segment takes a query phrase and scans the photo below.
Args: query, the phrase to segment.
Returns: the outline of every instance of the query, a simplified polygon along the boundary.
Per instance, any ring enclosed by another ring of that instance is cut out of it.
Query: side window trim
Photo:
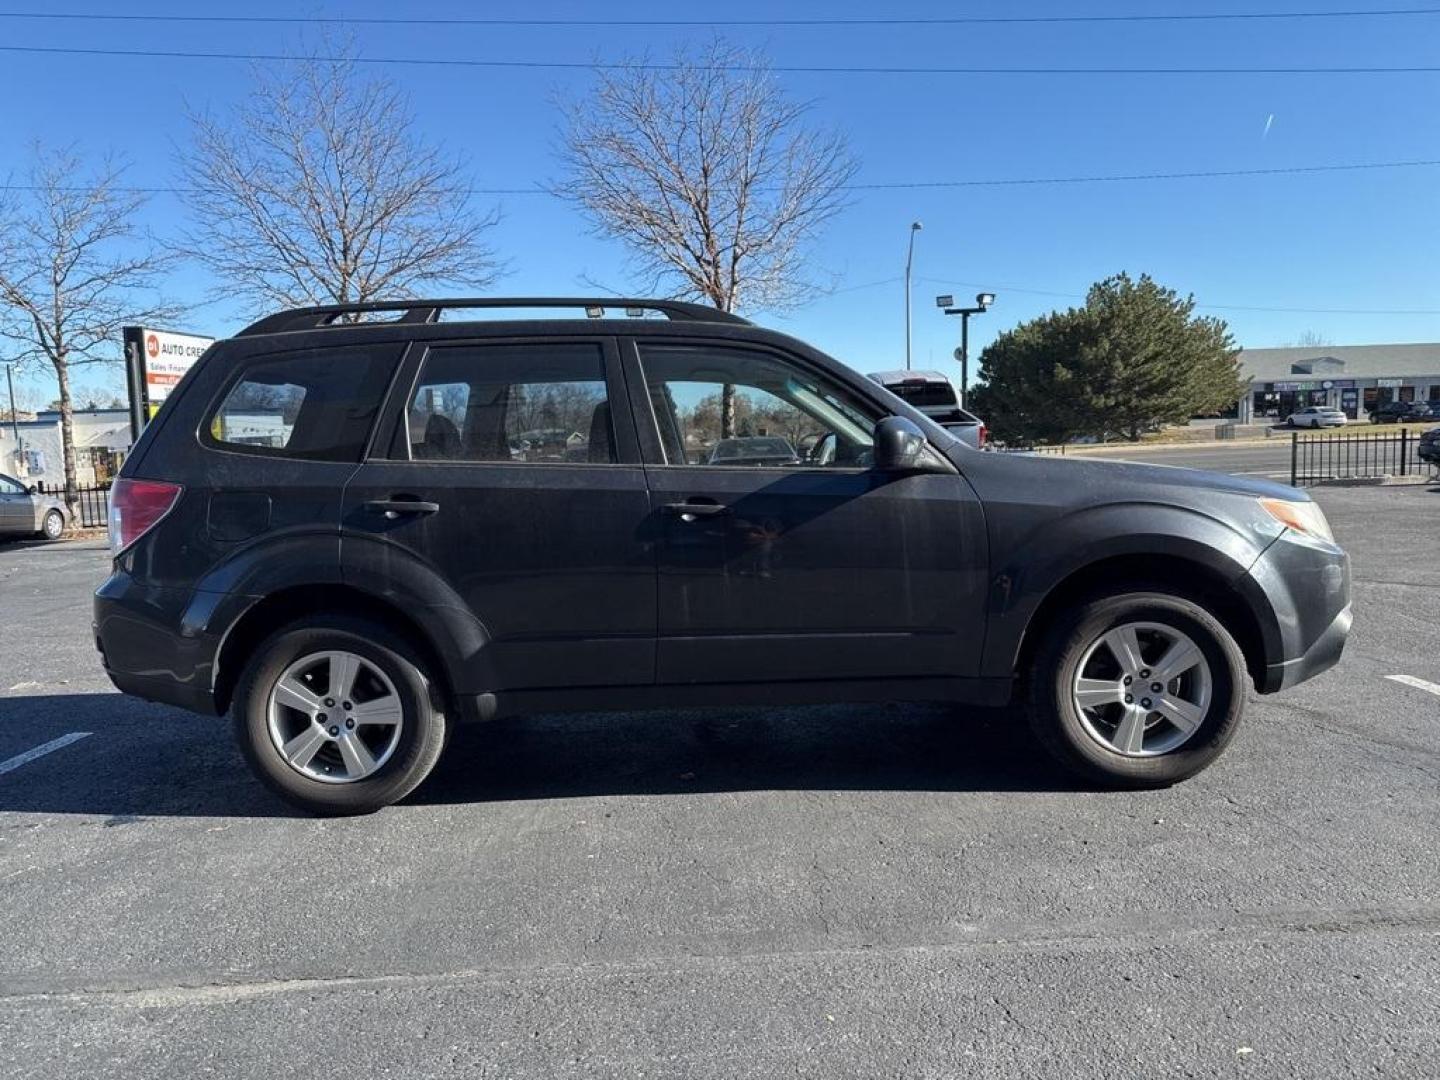
[[[794,354],[765,343],[733,339],[667,335],[653,339],[625,338],[622,351],[627,382],[632,389],[630,396],[631,412],[638,431],[644,463],[651,468],[703,469],[709,472],[777,473],[820,472],[831,474],[851,474],[869,472],[868,466],[802,464],[789,466],[698,464],[670,461],[664,447],[641,355],[641,345],[685,347],[705,347],[746,351],[764,355],[828,382],[836,381],[828,373]],[[874,402],[857,393],[868,404],[874,406]],[[853,393],[853,389],[841,382],[842,388]]]
[[[636,430],[629,409],[620,406],[628,400],[627,384],[622,368],[617,339],[607,335],[587,336],[565,335],[524,336],[505,335],[492,337],[462,337],[412,341],[400,365],[365,460],[411,463],[424,466],[530,468],[580,467],[588,469],[624,466],[633,467],[641,463]],[[420,461],[412,456],[409,426],[409,405],[418,389],[425,361],[431,351],[440,349],[495,346],[543,346],[549,344],[588,344],[598,346],[601,354],[616,460],[608,463],[471,461],[462,460],[439,462]]]

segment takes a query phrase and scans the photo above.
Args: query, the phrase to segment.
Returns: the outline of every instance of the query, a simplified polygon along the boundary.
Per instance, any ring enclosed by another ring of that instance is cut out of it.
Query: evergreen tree
[[[1003,334],[982,353],[980,376],[984,383],[971,395],[974,407],[1000,439],[1015,442],[1055,442],[1079,436],[1117,433],[1136,441],[1145,431],[1229,406],[1245,392],[1236,347],[1223,320],[1195,316],[1193,297],[1181,297],[1143,274],[1137,282],[1122,273],[1091,286],[1084,306],[1046,315]]]

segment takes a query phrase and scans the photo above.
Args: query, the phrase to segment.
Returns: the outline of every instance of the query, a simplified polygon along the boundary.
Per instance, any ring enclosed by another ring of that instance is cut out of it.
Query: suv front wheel
[[[1030,681],[1032,724],[1041,742],[1062,764],[1085,777],[1114,787],[1162,787],[1195,775],[1217,758],[1236,732],[1244,710],[1246,673],[1243,655],[1231,635],[1207,610],[1190,600],[1163,592],[1137,591],[1094,598],[1071,609],[1048,629],[1039,647]]]
[[[241,750],[260,779],[289,802],[319,815],[367,814],[400,800],[419,786],[433,768],[445,744],[446,718],[422,661],[383,626],[359,618],[321,617],[296,622],[276,632],[258,647],[240,678],[232,711]]]

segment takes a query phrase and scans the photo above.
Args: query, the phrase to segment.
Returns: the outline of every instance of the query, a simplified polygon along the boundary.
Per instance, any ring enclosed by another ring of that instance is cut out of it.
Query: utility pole
[[[995,301],[995,293],[981,293],[976,295],[976,306],[967,308],[959,308],[948,306],[954,301],[951,296],[937,296],[937,306],[941,307],[946,315],[959,315],[962,319],[961,344],[955,355],[961,365],[961,405],[964,406],[968,395],[968,320],[970,316],[985,313]]]
[[[921,222],[917,220],[911,223],[909,235],[909,241],[905,271],[905,370],[911,370],[911,275],[915,237],[915,233],[922,230],[923,226]]]
[[[21,449],[18,421],[13,383],[12,364],[7,363],[6,367],[12,425],[12,429],[16,443],[17,452]]]

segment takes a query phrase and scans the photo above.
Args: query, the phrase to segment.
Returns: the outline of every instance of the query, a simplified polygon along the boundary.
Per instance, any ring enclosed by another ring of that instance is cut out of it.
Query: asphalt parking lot
[[[1125,794],[1080,790],[1039,756],[1010,713],[904,706],[530,718],[461,731],[434,777],[404,804],[365,819],[297,818],[248,777],[226,725],[117,696],[101,673],[89,638],[89,594],[107,567],[99,542],[0,546],[0,1076],[21,1078],[348,1075],[415,1077],[864,1076],[1434,1076],[1440,1048],[1440,695],[1390,676],[1440,684],[1440,487],[1321,489],[1317,495],[1355,561],[1357,623],[1341,666],[1292,692],[1253,701],[1243,732],[1215,768],[1171,790]],[[83,733],[43,755],[12,764],[46,743]]]

